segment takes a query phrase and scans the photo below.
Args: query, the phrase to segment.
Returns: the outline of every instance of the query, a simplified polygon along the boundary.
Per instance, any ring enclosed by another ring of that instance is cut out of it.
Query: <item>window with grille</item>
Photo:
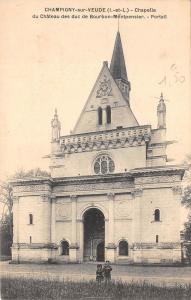
[[[160,221],[160,210],[159,209],[155,209],[154,216],[154,220],[156,221]]]
[[[106,107],[106,112],[107,124],[110,124],[111,122],[111,107],[109,106]]]
[[[31,214],[29,214],[29,224],[33,224],[33,215]]]
[[[98,157],[95,162],[94,166],[94,170],[95,174],[104,174],[113,173],[115,169],[115,166],[113,160],[107,155],[103,155],[99,157]]]
[[[69,255],[69,243],[66,241],[62,241],[61,244],[61,255]]]
[[[119,242],[119,255],[122,256],[128,256],[128,242],[124,240],[123,240]]]
[[[160,242],[159,241],[159,235],[156,235],[156,243]]]
[[[102,109],[100,106],[98,109],[98,124],[101,125],[102,125]]]

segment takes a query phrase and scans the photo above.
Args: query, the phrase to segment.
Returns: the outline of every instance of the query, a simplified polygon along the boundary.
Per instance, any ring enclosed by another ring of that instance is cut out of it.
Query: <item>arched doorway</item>
[[[91,208],[85,212],[83,220],[84,220],[84,261],[104,261],[105,249],[105,221],[103,213],[98,209],[96,208]]]

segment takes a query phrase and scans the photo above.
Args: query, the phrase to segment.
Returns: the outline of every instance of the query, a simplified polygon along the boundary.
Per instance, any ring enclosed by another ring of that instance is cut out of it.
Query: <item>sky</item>
[[[130,98],[131,107],[140,125],[151,124],[154,129],[157,125],[157,114],[156,110],[161,91],[166,99],[167,113],[167,140],[175,140],[179,142],[168,147],[169,158],[174,158],[173,164],[181,162],[187,153],[191,153],[191,120],[190,83],[190,2],[185,0],[165,1],[112,1],[108,0],[94,1],[45,0],[41,1],[1,0],[0,5],[1,12],[0,27],[1,44],[0,49],[0,162],[1,166],[0,179],[4,179],[20,169],[29,169],[39,167],[48,171],[49,160],[43,157],[50,153],[51,121],[56,107],[62,127],[62,135],[69,134],[73,128],[88,97],[105,60],[110,63],[118,25],[116,19],[89,19],[81,19],[82,12],[79,19],[65,18],[54,19],[42,18],[31,18],[35,15],[46,14],[45,8],[92,8],[96,7],[118,9],[116,8],[134,10],[128,14],[137,15],[135,8],[143,9],[156,8],[155,16],[162,15],[168,15],[165,19],[150,17],[152,13],[140,13],[145,19],[120,19],[119,24],[128,76],[132,88]],[[61,12],[60,16],[68,12]]]

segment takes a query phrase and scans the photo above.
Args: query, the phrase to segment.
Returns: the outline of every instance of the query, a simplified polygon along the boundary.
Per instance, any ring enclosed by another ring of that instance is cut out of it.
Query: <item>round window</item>
[[[94,165],[94,170],[95,174],[106,174],[114,172],[115,168],[115,166],[113,160],[107,155],[103,155],[99,157],[98,157],[95,162]]]

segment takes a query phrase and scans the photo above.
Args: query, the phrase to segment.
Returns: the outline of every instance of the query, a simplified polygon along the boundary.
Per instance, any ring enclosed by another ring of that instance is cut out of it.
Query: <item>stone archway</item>
[[[99,209],[95,208],[90,208],[85,212],[83,217],[84,229],[84,246],[83,257],[84,261],[95,261],[100,260],[98,261],[104,260],[105,254],[105,219],[103,214]]]

